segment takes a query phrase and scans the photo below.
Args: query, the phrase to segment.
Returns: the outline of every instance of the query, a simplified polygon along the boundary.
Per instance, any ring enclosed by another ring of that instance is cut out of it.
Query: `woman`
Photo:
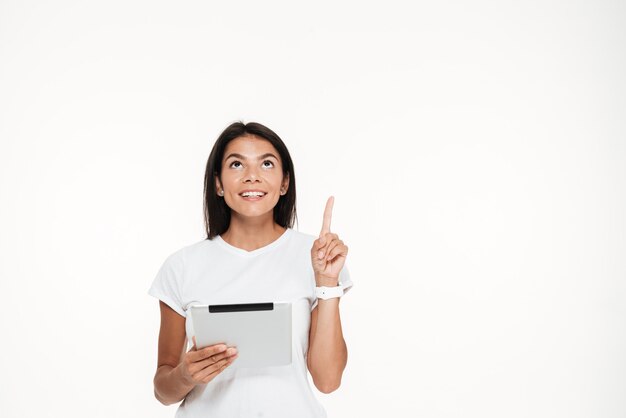
[[[329,393],[338,388],[347,360],[347,351],[342,332],[339,310],[339,299],[352,285],[345,261],[349,249],[330,229],[333,197],[327,202],[320,234],[318,238],[292,229],[296,214],[296,194],[294,169],[288,150],[277,134],[261,124],[236,122],[229,126],[218,138],[208,159],[205,176],[205,222],[207,239],[184,248],[167,257],[148,292],[160,300],[161,322],[158,349],[158,365],[154,381],[155,397],[166,406],[184,400],[178,409],[176,417],[325,417],[325,411],[317,401],[308,383],[307,368],[315,384],[321,392]],[[289,366],[228,369],[237,358],[237,348],[218,344],[200,349],[193,346],[186,352],[187,341],[193,341],[193,331],[190,327],[188,308],[195,304],[251,303],[270,300],[292,302],[292,362]]]

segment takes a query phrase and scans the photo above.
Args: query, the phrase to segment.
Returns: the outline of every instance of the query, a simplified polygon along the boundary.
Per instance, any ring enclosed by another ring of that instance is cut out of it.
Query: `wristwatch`
[[[315,294],[318,299],[322,299],[324,300],[334,298],[338,298],[344,295],[344,290],[342,286],[330,287],[322,286],[315,288]]]

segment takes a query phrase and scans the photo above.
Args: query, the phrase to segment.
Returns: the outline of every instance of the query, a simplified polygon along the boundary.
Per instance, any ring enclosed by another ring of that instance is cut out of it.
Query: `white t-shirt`
[[[325,417],[326,413],[312,391],[308,381],[306,362],[311,310],[316,306],[314,273],[311,263],[310,249],[316,237],[288,228],[277,240],[256,250],[248,251],[230,245],[219,236],[211,240],[204,240],[181,249],[168,257],[158,272],[148,293],[162,301],[186,318],[186,330],[188,341],[192,341],[193,332],[190,316],[186,315],[190,306],[197,304],[221,304],[281,301],[292,303],[292,364],[278,367],[231,369],[227,368],[208,384],[196,386],[179,406],[176,418],[216,417],[315,418]],[[345,264],[339,277],[344,293],[353,285]]]

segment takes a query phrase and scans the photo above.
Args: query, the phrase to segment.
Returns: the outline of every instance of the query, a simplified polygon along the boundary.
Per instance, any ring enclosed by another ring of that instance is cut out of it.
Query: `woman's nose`
[[[244,181],[254,181],[258,180],[258,174],[257,174],[255,169],[253,168],[248,168],[245,173],[244,176]]]

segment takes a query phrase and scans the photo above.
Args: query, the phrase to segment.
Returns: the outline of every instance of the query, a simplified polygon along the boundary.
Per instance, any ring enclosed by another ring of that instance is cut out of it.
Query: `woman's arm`
[[[343,336],[339,311],[339,298],[332,298],[326,300],[318,299],[318,306],[311,312],[311,326],[309,336],[309,341],[307,365],[316,387],[323,393],[329,393],[335,390],[340,386],[342,374],[347,362],[347,349]],[[311,259],[315,278],[316,286],[325,286],[332,287],[338,285],[340,273],[344,265],[348,252],[348,247],[339,239],[338,235],[330,232],[330,228],[334,199],[331,195],[326,204],[320,237],[314,241],[311,250]]]
[[[154,380],[154,388],[155,396],[162,404],[169,405],[181,401],[193,388],[195,385],[185,382],[178,366],[185,352],[186,339],[185,332],[185,318],[176,312],[160,300],[161,323],[159,336],[158,353],[158,365]]]
[[[318,299],[318,306],[311,312],[311,324],[309,336],[309,344],[307,360],[307,365],[316,387],[323,393],[329,393],[335,390],[340,386],[342,374],[347,364],[347,348],[343,336],[339,311],[339,297],[326,300]]]
[[[157,399],[166,406],[181,401],[198,384],[207,383],[232,363],[236,357],[236,348],[227,348],[223,343],[196,350],[195,345],[189,351],[185,352],[186,341],[185,318],[176,312],[160,300],[161,322],[158,349],[158,365],[154,380],[154,392]]]

